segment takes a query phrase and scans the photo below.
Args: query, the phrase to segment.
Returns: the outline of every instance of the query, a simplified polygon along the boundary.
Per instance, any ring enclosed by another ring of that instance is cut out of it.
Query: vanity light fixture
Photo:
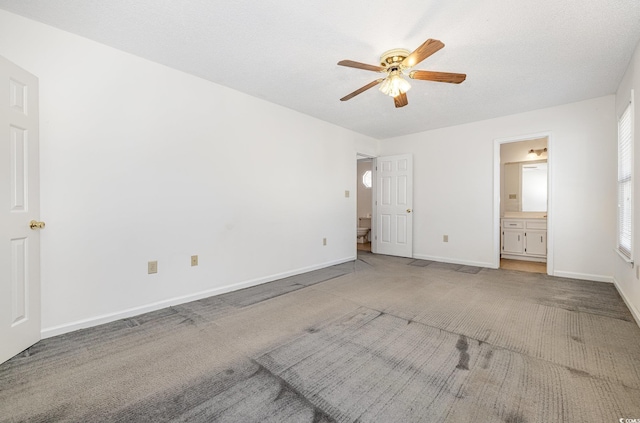
[[[529,158],[535,158],[540,156],[543,152],[547,152],[547,148],[543,148],[545,149],[541,149],[533,150],[535,149],[530,149],[527,156]]]

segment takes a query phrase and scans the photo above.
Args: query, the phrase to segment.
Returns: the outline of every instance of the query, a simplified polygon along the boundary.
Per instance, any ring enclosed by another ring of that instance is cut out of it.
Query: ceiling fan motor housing
[[[387,68],[391,66],[405,68],[401,66],[401,62],[410,54],[410,51],[403,49],[393,49],[385,52],[381,55],[380,60],[380,66]]]

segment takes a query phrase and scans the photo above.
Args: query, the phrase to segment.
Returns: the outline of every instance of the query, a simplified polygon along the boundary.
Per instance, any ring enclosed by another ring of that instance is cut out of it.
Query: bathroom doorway
[[[373,182],[373,163],[374,159],[371,157],[364,157],[358,154],[357,159],[357,166],[356,183],[357,189],[356,193],[357,199],[357,207],[356,220],[357,236],[356,241],[357,251],[372,252],[371,243],[372,237],[371,233],[373,210],[372,202]]]
[[[553,274],[553,249],[551,225],[551,195],[550,134],[545,133],[509,139],[495,140],[494,149],[494,177],[495,267],[505,269],[539,273]]]

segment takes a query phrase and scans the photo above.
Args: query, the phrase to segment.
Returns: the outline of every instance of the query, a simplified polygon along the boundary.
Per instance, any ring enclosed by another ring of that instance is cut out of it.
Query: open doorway
[[[514,139],[497,140],[495,145],[496,163],[494,170],[494,183],[497,189],[494,206],[496,221],[495,225],[497,246],[495,267],[531,272],[552,274],[551,266],[552,250],[550,241],[550,207],[549,134],[542,134]]]
[[[372,252],[371,244],[372,236],[371,232],[373,209],[372,211],[373,183],[373,158],[369,157],[363,157],[359,155],[357,161],[357,173],[356,178],[357,194],[357,211],[356,215],[357,233],[356,245],[358,251]]]

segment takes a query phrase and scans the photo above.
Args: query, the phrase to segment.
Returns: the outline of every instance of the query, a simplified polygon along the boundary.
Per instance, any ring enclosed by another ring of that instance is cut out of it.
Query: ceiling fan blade
[[[371,65],[358,62],[349,60],[343,60],[339,62],[336,64],[343,66],[356,68],[366,70],[378,72],[382,72],[385,71],[385,68],[378,66]]]
[[[377,85],[382,82],[385,78],[380,78],[360,88],[344,97],[339,100],[342,101],[346,101],[352,98],[373,87]]]
[[[404,106],[408,105],[408,100],[406,94],[401,92],[398,96],[394,97],[394,103],[396,108],[404,107]]]
[[[425,80],[439,82],[453,83],[458,84],[462,82],[466,79],[466,74],[442,72],[425,71],[421,70],[410,71],[409,77],[413,79],[421,80]]]
[[[440,40],[429,39],[420,46],[402,61],[402,65],[406,68],[410,68],[416,65],[425,59],[439,50],[445,46]]]

